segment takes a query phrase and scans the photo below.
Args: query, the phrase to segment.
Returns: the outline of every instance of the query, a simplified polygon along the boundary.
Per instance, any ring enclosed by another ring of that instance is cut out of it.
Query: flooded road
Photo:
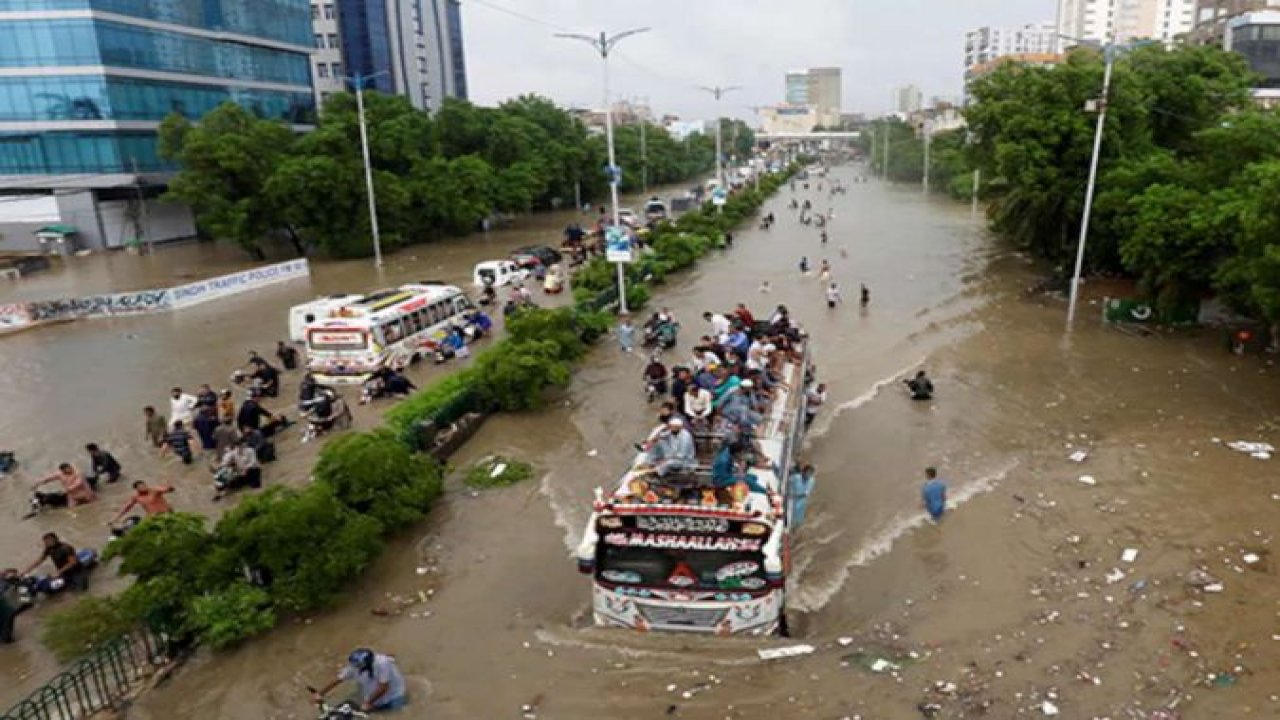
[[[532,461],[541,477],[523,486],[476,495],[455,486],[428,521],[391,549],[338,609],[288,625],[234,653],[198,659],[132,709],[130,718],[301,717],[308,712],[303,684],[325,678],[352,647],[366,644],[396,655],[414,696],[405,718],[916,718],[925,717],[1273,718],[1280,710],[1280,633],[1272,544],[1280,485],[1273,464],[1230,451],[1213,439],[1276,441],[1280,385],[1265,360],[1227,356],[1212,335],[1135,338],[1096,326],[1097,305],[1087,305],[1076,333],[1064,339],[1062,304],[1023,293],[1037,279],[1035,266],[993,242],[967,208],[921,197],[917,189],[848,183],[854,172],[842,169],[849,193],[829,199],[810,192],[818,210],[830,203],[836,215],[826,247],[786,209],[787,190],[769,204],[780,220],[771,232],[743,229],[735,249],[660,288],[653,302],[671,307],[684,324],[679,356],[702,331],[701,312],[746,300],[758,314],[785,302],[813,335],[820,379],[830,384],[831,397],[808,440],[806,459],[818,466],[818,484],[795,550],[789,600],[795,637],[791,641],[638,635],[589,627],[589,588],[568,557],[589,512],[591,489],[615,479],[653,420],[642,398],[641,361],[602,343],[552,409],[490,421],[454,462],[497,451]],[[146,387],[223,371],[243,347],[264,346],[280,332],[278,319],[247,317],[237,333],[225,325],[227,308],[196,308],[224,334],[205,343],[194,331],[191,352],[168,345],[120,358],[120,374],[142,374],[137,362],[166,380],[101,376]],[[847,297],[865,281],[873,303],[827,310],[819,280],[796,270],[801,255],[830,261]],[[933,464],[950,484],[952,509],[938,526],[924,522],[917,499],[923,468]],[[933,403],[910,403],[897,379],[925,366],[940,390]],[[769,664],[757,660],[755,649],[789,642],[815,645],[811,656]],[[1222,592],[1206,592],[1185,582],[1196,567],[1222,581]],[[119,343],[130,331],[118,325],[104,338]],[[1090,453],[1082,465],[1066,459],[1077,448]],[[56,414],[102,432],[102,423]],[[129,424],[117,430],[125,443],[136,430]],[[44,426],[13,420],[11,428]]]

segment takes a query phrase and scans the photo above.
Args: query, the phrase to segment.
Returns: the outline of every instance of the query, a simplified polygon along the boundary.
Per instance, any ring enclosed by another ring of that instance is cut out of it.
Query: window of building
[[[325,78],[329,77],[329,69],[326,63],[321,62],[317,64],[316,68],[317,70],[317,76],[321,78]]]
[[[342,77],[342,67],[341,63],[334,62],[331,67],[333,76],[340,78]]]
[[[340,48],[339,38],[336,33],[330,33],[328,36],[328,47],[331,48],[336,49]]]
[[[320,18],[320,10],[319,5],[313,4],[310,6],[311,14],[311,19],[314,21]]]
[[[314,43],[317,48],[325,48],[324,38],[323,34],[318,33],[314,35]]]
[[[335,19],[335,8],[334,4],[325,4],[324,9],[324,15],[326,19]]]

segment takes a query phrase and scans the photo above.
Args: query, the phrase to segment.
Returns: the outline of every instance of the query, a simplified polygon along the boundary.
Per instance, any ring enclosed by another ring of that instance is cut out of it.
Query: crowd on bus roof
[[[787,379],[783,371],[789,363],[803,363],[802,345],[807,335],[781,304],[764,320],[758,320],[744,303],[725,313],[707,311],[703,315],[709,330],[695,344],[687,361],[668,370],[660,354],[652,354],[643,375],[651,390],[668,397],[659,408],[657,425],[637,447],[642,453],[623,492],[632,499],[650,503],[697,504],[742,509],[751,493],[769,494],[752,470],[773,468],[781,478],[788,474],[776,465],[783,459],[766,456],[758,442],[778,393],[806,392],[810,403],[804,422],[811,422],[825,394],[825,385],[815,384],[811,369],[805,366],[803,377]],[[669,309],[664,308],[651,321],[675,323]]]

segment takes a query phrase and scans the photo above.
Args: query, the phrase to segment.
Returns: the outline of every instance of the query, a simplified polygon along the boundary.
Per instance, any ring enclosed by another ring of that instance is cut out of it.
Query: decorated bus
[[[437,284],[409,284],[397,288],[379,291],[335,308],[306,327],[307,366],[318,381],[325,384],[340,383],[361,383],[380,367],[403,368],[416,359],[432,354],[454,325],[463,323],[465,314],[474,308],[469,298],[457,287]]]
[[[693,432],[697,457],[693,469],[660,477],[645,452],[638,455],[612,491],[597,488],[592,512],[576,555],[580,572],[593,576],[593,611],[596,624],[648,630],[760,635],[786,632],[786,581],[789,568],[788,479],[804,432],[806,385],[812,379],[806,353],[801,344],[774,369],[780,378],[752,436],[734,440],[751,460],[724,476],[733,426],[720,416]]]

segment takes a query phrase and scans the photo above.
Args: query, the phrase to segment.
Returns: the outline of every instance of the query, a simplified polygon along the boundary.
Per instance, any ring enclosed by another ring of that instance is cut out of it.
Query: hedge
[[[467,412],[493,409],[515,411],[540,407],[547,387],[568,384],[573,365],[615,321],[607,309],[616,307],[616,269],[599,257],[580,268],[573,278],[575,304],[570,309],[524,309],[507,319],[508,336],[477,355],[473,366],[443,377],[386,412],[384,429],[338,436],[322,448],[311,485],[301,489],[277,487],[245,498],[210,529],[204,516],[178,512],[148,518],[106,550],[104,558],[121,557],[120,572],[135,579],[130,587],[116,596],[84,599],[50,616],[44,627],[44,641],[62,658],[70,658],[136,624],[148,624],[179,644],[202,643],[215,648],[229,647],[272,628],[282,617],[325,607],[379,555],[385,538],[421,519],[441,493],[443,468],[432,458],[414,452],[414,427],[427,420],[445,426]],[[719,209],[709,205],[657,226],[639,260],[626,266],[628,308],[639,309],[649,300],[650,284],[663,281],[670,272],[686,268],[723,243],[723,237],[754,212],[791,174],[764,177],[760,190],[739,190]]]

